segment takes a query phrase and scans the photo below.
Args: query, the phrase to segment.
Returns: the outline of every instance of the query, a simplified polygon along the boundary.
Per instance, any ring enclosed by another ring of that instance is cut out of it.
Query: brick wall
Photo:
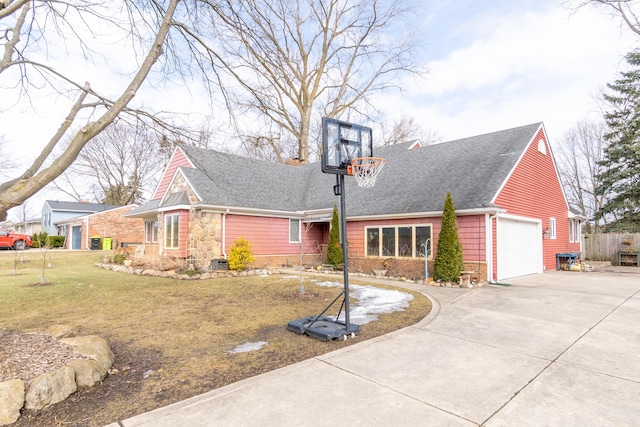
[[[112,238],[114,241],[113,247],[115,247],[123,242],[135,242],[140,243],[144,242],[144,221],[139,218],[125,218],[124,215],[132,210],[136,206],[127,206],[115,209],[104,212],[94,214],[87,217],[88,225],[88,235],[86,234],[87,226],[83,226],[82,234],[82,248],[89,249],[86,244],[90,243],[87,238],[95,237],[108,238]]]

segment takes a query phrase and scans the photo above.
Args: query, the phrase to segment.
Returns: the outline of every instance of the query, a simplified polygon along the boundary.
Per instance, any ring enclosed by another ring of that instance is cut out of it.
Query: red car
[[[21,250],[26,249],[32,246],[32,241],[29,235],[22,234],[18,234],[4,228],[0,228],[0,248],[8,248],[17,250]]]

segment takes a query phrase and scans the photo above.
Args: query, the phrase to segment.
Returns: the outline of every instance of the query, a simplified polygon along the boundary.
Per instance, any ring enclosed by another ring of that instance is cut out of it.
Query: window
[[[540,139],[538,142],[538,151],[543,154],[546,155],[546,148],[545,141],[544,139]]]
[[[175,249],[179,248],[179,222],[180,216],[178,214],[165,215],[165,247],[171,249]]]
[[[298,219],[290,219],[289,222],[289,243],[300,243],[300,220]]]
[[[556,239],[556,219],[552,217],[549,221],[549,225],[550,239]]]
[[[580,222],[579,220],[575,220],[571,219],[573,220],[569,220],[569,241],[572,242],[580,242],[581,233]]]
[[[365,227],[365,252],[367,256],[388,257],[417,257],[422,258],[425,254],[425,244],[426,242],[428,251],[431,247],[431,240],[427,244],[427,239],[431,239],[431,225],[402,225],[395,227]]]
[[[157,243],[158,239],[158,221],[145,221],[145,243]]]

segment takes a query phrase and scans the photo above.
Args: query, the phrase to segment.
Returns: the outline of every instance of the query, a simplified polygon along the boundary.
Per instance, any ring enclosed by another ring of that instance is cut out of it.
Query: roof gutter
[[[228,214],[254,216],[290,218],[303,218],[305,213],[300,211],[291,211],[277,210],[253,208],[249,208],[225,206],[215,206],[199,204],[196,204],[188,208],[200,209],[204,211],[223,214]]]
[[[352,221],[359,220],[374,220],[378,219],[383,220],[404,219],[430,217],[437,217],[442,215],[444,211],[432,211],[428,212],[414,212],[394,214],[366,215],[348,217],[348,219]],[[455,211],[456,216],[462,216],[486,214],[496,214],[505,213],[507,210],[497,207],[482,207],[484,208],[463,209]]]

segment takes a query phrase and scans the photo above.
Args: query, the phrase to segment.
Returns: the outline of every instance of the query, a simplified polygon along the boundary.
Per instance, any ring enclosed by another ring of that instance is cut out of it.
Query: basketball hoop
[[[376,181],[377,176],[385,164],[386,160],[382,158],[372,157],[364,157],[360,158],[357,158],[353,160],[349,169],[349,175],[355,176],[358,187],[365,187],[369,188],[374,186]]]

